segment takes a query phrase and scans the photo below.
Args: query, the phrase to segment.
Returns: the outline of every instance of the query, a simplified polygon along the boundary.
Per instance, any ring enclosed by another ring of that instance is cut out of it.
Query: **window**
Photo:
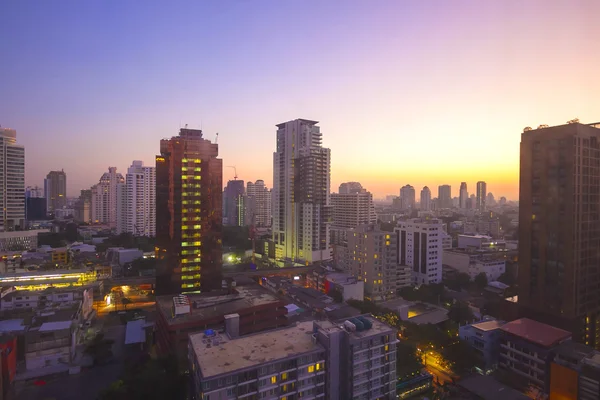
[[[308,373],[313,373],[315,370],[315,366],[313,365],[309,366],[308,367]]]
[[[277,378],[276,376],[272,376],[271,379],[271,384],[276,384],[277,382]]]
[[[284,381],[288,379],[288,374],[289,373],[285,372],[281,374],[281,380]]]

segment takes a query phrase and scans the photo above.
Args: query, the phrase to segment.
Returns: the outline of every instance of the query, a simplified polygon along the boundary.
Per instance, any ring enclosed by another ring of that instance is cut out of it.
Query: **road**
[[[443,367],[439,364],[436,358],[429,354],[426,354],[423,358],[424,363],[426,371],[434,376],[434,381],[440,384],[448,383],[452,383],[452,373]]]

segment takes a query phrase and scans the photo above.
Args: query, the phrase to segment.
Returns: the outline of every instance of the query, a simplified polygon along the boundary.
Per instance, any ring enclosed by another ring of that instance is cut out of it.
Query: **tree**
[[[477,286],[480,290],[485,288],[487,286],[488,282],[487,275],[483,272],[482,272],[475,276],[474,281]]]
[[[516,283],[513,275],[507,271],[508,272],[505,272],[499,276],[498,281],[510,286],[514,285]]]
[[[444,282],[448,288],[456,291],[460,291],[469,287],[471,279],[469,275],[461,272],[458,272],[451,277],[445,280]]]
[[[455,342],[444,347],[441,351],[443,358],[449,363],[449,367],[457,374],[461,372],[469,369],[476,365],[480,360],[475,351],[470,345],[462,341],[455,341]]]
[[[396,349],[397,353],[396,358],[397,363],[396,372],[398,379],[407,379],[420,372],[423,366],[420,359],[417,354],[416,348],[415,346],[405,342],[398,342]]]
[[[90,355],[93,359],[95,364],[101,364],[109,360],[112,356],[112,347],[114,340],[104,338],[104,334],[98,333],[94,338],[87,346],[84,351],[85,353]]]
[[[463,324],[471,321],[474,319],[474,315],[469,307],[466,303],[458,301],[453,304],[450,308],[448,314],[448,318],[459,324]]]

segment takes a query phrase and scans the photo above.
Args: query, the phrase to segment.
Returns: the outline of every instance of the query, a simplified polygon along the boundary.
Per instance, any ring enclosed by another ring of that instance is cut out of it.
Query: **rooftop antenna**
[[[226,166],[229,168],[233,168],[234,170],[234,180],[237,180],[238,176],[237,175],[237,170],[235,166]]]
[[[215,144],[219,143],[218,142],[218,138],[219,134],[217,131],[215,139]]]
[[[188,124],[185,124],[185,129],[189,128],[188,127]]]

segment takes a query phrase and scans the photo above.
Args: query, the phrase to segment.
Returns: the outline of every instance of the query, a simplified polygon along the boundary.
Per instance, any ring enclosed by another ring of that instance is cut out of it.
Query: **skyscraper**
[[[277,125],[276,150],[274,154],[273,205],[273,238],[275,245],[276,259],[309,262],[331,259],[331,250],[329,246],[329,225],[331,216],[330,195],[330,150],[322,147],[322,135],[316,121],[297,119]]]
[[[467,209],[467,201],[469,197],[467,189],[467,183],[465,182],[461,182],[459,196],[459,208],[462,209]]]
[[[588,125],[577,123],[570,123],[566,125],[551,127],[541,126],[537,129],[526,128],[521,137],[520,161],[519,234],[519,305],[530,313],[526,315],[572,331],[575,338],[596,348],[600,347],[600,255],[600,134],[600,124]]]
[[[451,186],[449,185],[442,185],[438,186],[438,208],[441,209],[449,209],[453,207],[452,201],[451,190]]]
[[[86,190],[81,190],[79,198],[75,204],[75,211],[74,218],[76,222],[80,222],[87,223],[91,222],[92,218],[92,211],[91,213],[92,205],[92,189]]]
[[[332,226],[338,228],[354,228],[364,224],[371,224],[377,222],[377,218],[375,211],[372,194],[363,189],[361,185],[361,190],[357,191],[353,190],[346,193],[331,194],[331,203],[333,210]]]
[[[46,218],[47,207],[46,206],[46,199],[44,195],[44,190],[38,186],[32,187],[30,186],[26,188],[25,195],[26,206],[25,209],[25,217],[27,221],[42,220]]]
[[[223,193],[224,197],[223,199],[224,207],[224,220],[228,226],[244,226],[246,222],[246,205],[245,182],[242,180],[229,180]]]
[[[127,232],[139,236],[147,236],[154,237],[156,233],[156,167],[144,166],[142,161],[134,161],[128,169],[126,176],[126,181],[124,205],[124,215],[120,216],[124,220],[122,226],[123,232]]]
[[[2,217],[0,220],[0,231],[11,231],[17,228],[24,228],[25,218],[25,153],[24,146],[16,144],[16,130],[5,128],[0,128],[0,200]]]
[[[124,177],[118,172],[116,167],[109,167],[107,172],[102,175],[98,184],[91,188],[92,192],[91,215],[93,221],[98,223],[107,224],[112,228],[116,230],[122,199],[121,195],[125,182]]]
[[[222,243],[222,160],[218,158],[218,146],[203,138],[202,130],[180,129],[179,136],[161,140],[160,147],[160,155],[156,155],[156,222],[157,294],[172,294],[191,291],[205,291],[221,287]]]
[[[50,214],[54,214],[55,210],[64,208],[66,205],[66,175],[63,169],[60,171],[50,171],[44,181],[44,190],[46,199],[47,213]]]
[[[412,267],[412,278],[414,284],[429,284],[442,282],[442,258],[443,252],[442,235],[444,234],[442,221],[437,219],[420,219],[416,218],[404,221],[400,221],[395,231],[397,235],[398,245],[398,265]]]
[[[271,227],[271,208],[272,196],[271,191],[265,185],[264,180],[257,180],[255,183],[247,182],[246,195],[247,199],[246,216],[248,225],[254,225],[258,227]]]
[[[486,210],[487,188],[486,182],[482,181],[478,181],[476,187],[476,209],[482,212]]]
[[[404,211],[410,211],[414,210],[416,201],[415,199],[416,195],[414,187],[408,184],[400,188],[400,197],[401,209]]]
[[[431,210],[431,193],[430,189],[426,186],[421,190],[420,195],[420,209],[423,211],[427,211]]]

